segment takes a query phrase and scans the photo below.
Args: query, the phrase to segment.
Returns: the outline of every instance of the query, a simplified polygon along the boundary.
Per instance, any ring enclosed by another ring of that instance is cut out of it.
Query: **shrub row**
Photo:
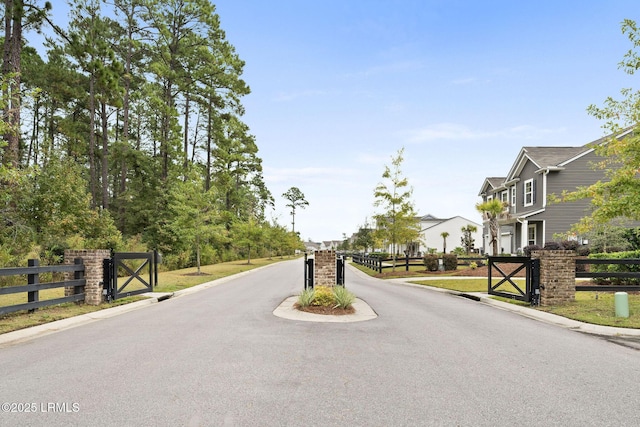
[[[443,266],[445,271],[451,271],[457,269],[458,260],[457,255],[453,254],[444,254],[440,256],[433,254],[425,254],[423,258],[423,262],[427,271],[438,271],[439,265],[439,259],[442,258],[443,262]]]

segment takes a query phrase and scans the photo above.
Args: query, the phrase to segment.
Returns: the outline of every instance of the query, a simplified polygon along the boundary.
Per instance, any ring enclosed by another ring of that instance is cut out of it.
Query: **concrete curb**
[[[127,312],[136,310],[168,299],[187,295],[228,282],[234,278],[252,273],[275,265],[279,263],[271,264],[242,272],[171,293],[158,293],[154,292],[142,294],[144,296],[148,297],[148,299],[118,306],[60,320],[15,331],[5,333],[0,335],[0,349],[11,345],[71,328],[92,322],[110,318]]]
[[[467,298],[508,311],[536,320],[573,330],[580,332],[603,336],[614,337],[624,337],[635,338],[640,337],[640,329],[623,328],[597,325],[581,322],[546,312],[501,301],[491,298],[487,293],[467,293],[446,289],[410,283],[404,278],[400,279],[390,279],[386,281],[399,285],[415,287],[437,292],[445,293],[453,295]],[[420,277],[410,279],[413,281],[424,280],[440,280],[440,277]],[[450,279],[465,279],[465,277],[453,277]]]
[[[327,323],[340,323],[357,322],[371,320],[378,317],[367,303],[357,298],[352,305],[355,310],[355,314],[341,315],[325,315],[309,313],[295,309],[294,305],[297,300],[295,295],[284,300],[273,312],[275,316],[291,320],[305,321]]]

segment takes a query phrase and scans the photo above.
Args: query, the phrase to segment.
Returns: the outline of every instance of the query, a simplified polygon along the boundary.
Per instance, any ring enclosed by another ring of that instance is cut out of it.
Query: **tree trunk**
[[[4,93],[5,105],[4,112],[9,128],[4,137],[7,144],[2,159],[2,163],[8,166],[17,167],[19,162],[20,120],[20,88],[21,80],[20,76],[21,68],[20,55],[22,47],[22,21],[23,13],[21,0],[5,0],[5,31],[4,50],[2,70],[4,76],[10,76],[9,81]]]
[[[109,208],[109,194],[108,190],[109,186],[108,161],[108,128],[106,104],[103,100],[101,103],[102,136],[102,151],[101,155],[102,181],[102,206],[105,210]]]

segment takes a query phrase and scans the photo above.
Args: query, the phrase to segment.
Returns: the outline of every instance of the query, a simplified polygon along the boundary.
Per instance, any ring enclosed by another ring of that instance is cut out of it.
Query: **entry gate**
[[[540,260],[527,257],[488,257],[488,294],[494,295],[526,302],[528,302],[532,305],[538,305],[540,296],[539,264]],[[516,275],[524,269],[525,286],[513,280]],[[493,284],[493,275],[494,269],[499,275],[497,284]],[[506,272],[505,264],[516,266],[510,273]]]
[[[158,252],[137,253],[113,253],[111,259],[105,259],[103,264],[104,270],[104,274],[103,293],[106,297],[107,301],[148,292],[152,292],[157,283],[158,272],[157,267],[160,258]]]
[[[308,289],[313,289],[314,285],[314,258],[307,258],[307,254],[305,254],[304,263],[304,286],[305,290]]]

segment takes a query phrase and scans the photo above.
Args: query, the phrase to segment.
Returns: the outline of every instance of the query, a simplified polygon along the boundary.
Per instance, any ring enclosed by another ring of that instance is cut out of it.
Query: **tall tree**
[[[108,154],[108,146],[107,103],[119,104],[119,78],[122,73],[120,63],[116,59],[111,45],[115,44],[113,30],[115,22],[101,15],[100,0],[73,0],[69,36],[68,51],[86,74],[89,82],[87,98],[89,121],[88,146],[88,156],[90,172],[90,187],[94,206],[100,205],[104,208],[108,208],[109,203]],[[102,148],[98,154],[96,135],[102,135]],[[101,116],[100,131],[96,125],[96,116]],[[97,173],[102,170],[100,181]],[[97,190],[101,182],[100,192]]]
[[[21,55],[23,47],[23,32],[31,28],[39,29],[51,8],[51,3],[47,1],[43,5],[39,5],[35,2],[26,2],[22,0],[4,0],[4,20],[5,25],[2,70],[2,75],[9,80],[3,88],[4,105],[2,109],[8,125],[3,133],[3,137],[6,144],[1,157],[2,163],[6,165],[17,166],[19,161],[21,114]]]
[[[640,221],[640,120],[640,91],[629,88],[621,89],[622,99],[618,100],[608,96],[602,108],[591,104],[587,110],[589,114],[605,122],[603,126],[610,134],[605,143],[594,146],[595,151],[603,158],[595,166],[605,171],[606,178],[589,186],[580,187],[575,191],[562,193],[560,198],[552,196],[553,200],[570,201],[587,198],[591,199],[592,213],[581,220],[574,228],[579,232],[585,232],[598,226],[619,218]],[[628,75],[635,75],[640,68],[640,31],[635,21],[626,19],[621,24],[622,33],[628,37],[631,47],[618,65]],[[627,133],[630,127],[632,131]]]
[[[295,219],[296,209],[299,208],[304,209],[309,204],[304,195],[299,188],[295,187],[291,187],[281,196],[290,202],[285,205],[291,209],[292,223],[292,232],[296,233],[295,232]]]
[[[381,207],[383,211],[375,215],[377,226],[376,232],[382,239],[391,244],[393,261],[393,270],[395,270],[398,243],[407,245],[419,239],[420,227],[412,199],[413,190],[409,185],[408,179],[402,175],[401,167],[404,160],[402,147],[391,160],[391,168],[386,165],[382,177],[384,181],[378,184],[374,191],[374,207]]]

